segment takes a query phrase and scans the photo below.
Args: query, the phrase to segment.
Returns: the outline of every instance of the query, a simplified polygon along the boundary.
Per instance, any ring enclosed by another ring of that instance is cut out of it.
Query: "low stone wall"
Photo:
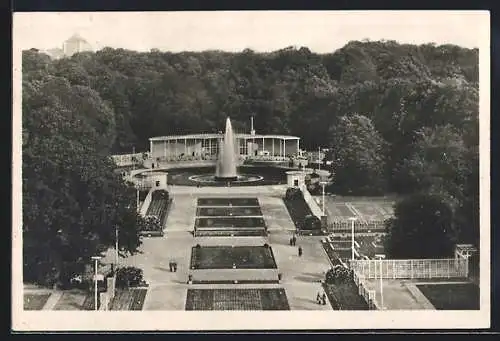
[[[189,270],[193,281],[278,281],[278,269],[199,269],[197,270]]]
[[[307,189],[305,185],[301,186],[301,188],[303,195],[304,199],[313,214],[314,215],[319,218],[321,222],[323,227],[326,227],[328,223],[327,222],[326,216],[324,216],[323,217],[322,210],[318,205],[312,196]]]
[[[155,188],[151,188],[148,193],[140,209],[140,212],[141,216],[145,216],[152,200],[152,193],[154,192]]]

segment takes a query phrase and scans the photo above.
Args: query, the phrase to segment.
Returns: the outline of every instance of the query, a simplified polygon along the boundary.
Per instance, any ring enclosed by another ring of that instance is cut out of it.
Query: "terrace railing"
[[[354,227],[355,233],[385,233],[386,229],[384,220],[376,220],[374,221],[368,221],[364,222],[357,221],[354,223]],[[352,229],[351,221],[341,220],[332,220],[328,225],[329,231],[333,233],[350,234]]]
[[[370,310],[377,310],[378,308],[378,303],[376,300],[376,295],[374,290],[367,289],[365,284],[364,283],[364,276],[359,274],[355,271],[353,271],[353,278],[355,283],[358,288],[358,294],[364,298]]]
[[[445,278],[466,278],[468,274],[467,260],[451,258],[449,259],[397,259],[375,260],[351,260],[349,264],[350,268],[356,273],[364,278],[380,278],[380,276],[385,279],[422,279]]]

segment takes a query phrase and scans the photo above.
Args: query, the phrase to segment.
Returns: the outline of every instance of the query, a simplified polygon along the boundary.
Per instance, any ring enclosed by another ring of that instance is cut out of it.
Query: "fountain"
[[[180,167],[176,168],[168,169],[169,183],[173,185],[191,186],[195,185],[199,187],[202,186],[245,186],[278,184],[284,182],[285,175],[283,170],[276,168],[269,167],[243,166],[238,167],[239,149],[237,146],[237,140],[233,130],[229,116],[226,120],[224,135],[219,139],[219,150],[217,159],[215,165],[215,173],[213,166],[207,167],[192,167],[184,168]],[[145,171],[133,176],[139,179],[150,177],[154,173],[167,171],[158,169]]]
[[[220,142],[219,147],[219,153],[216,166],[215,179],[218,181],[234,181],[238,179],[237,171],[236,158],[235,140],[230,119],[231,118],[227,117],[226,122],[224,137]]]

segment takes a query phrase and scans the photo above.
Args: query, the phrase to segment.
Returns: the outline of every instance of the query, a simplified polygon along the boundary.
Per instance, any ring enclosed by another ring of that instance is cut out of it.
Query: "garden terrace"
[[[267,246],[195,246],[192,250],[190,266],[191,269],[276,269],[277,267],[271,247]]]
[[[479,310],[480,297],[479,296],[479,287],[473,283],[444,283],[440,284],[416,284],[417,288],[422,292],[437,310]]]
[[[185,309],[189,311],[196,310],[232,310],[249,311],[272,310],[290,310],[285,290],[280,288],[278,289],[188,289]]]
[[[255,207],[259,207],[259,203],[257,198],[198,198],[197,205],[200,207],[215,207],[220,206],[225,207],[236,206]]]

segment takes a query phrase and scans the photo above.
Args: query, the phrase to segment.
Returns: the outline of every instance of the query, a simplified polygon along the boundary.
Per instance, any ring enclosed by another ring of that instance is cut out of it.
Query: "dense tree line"
[[[109,240],[110,228],[100,229],[98,223],[87,224],[106,211],[106,205],[116,201],[109,194],[118,191],[123,197],[122,207],[130,197],[125,186],[113,174],[108,154],[148,150],[148,137],[160,135],[220,131],[226,117],[230,116],[237,131],[249,131],[250,116],[255,116],[255,129],[261,133],[280,133],[300,136],[303,148],[315,150],[319,146],[331,148],[327,158],[333,161],[334,170],[332,190],[341,194],[376,194],[388,192],[407,194],[421,191],[437,195],[450,207],[454,226],[463,240],[476,240],[478,232],[478,166],[478,50],[449,45],[410,45],[387,41],[354,41],[329,54],[314,54],[307,48],[287,48],[269,53],[257,53],[248,49],[238,53],[215,51],[174,53],[155,50],[143,52],[106,48],[96,52],[84,52],[57,61],[35,50],[23,51],[23,131],[24,227],[29,231],[45,221],[54,226],[69,226],[96,234],[95,240]],[[40,200],[44,190],[60,202],[60,212],[49,208],[50,200]],[[131,238],[129,250],[134,250],[139,241]]]

